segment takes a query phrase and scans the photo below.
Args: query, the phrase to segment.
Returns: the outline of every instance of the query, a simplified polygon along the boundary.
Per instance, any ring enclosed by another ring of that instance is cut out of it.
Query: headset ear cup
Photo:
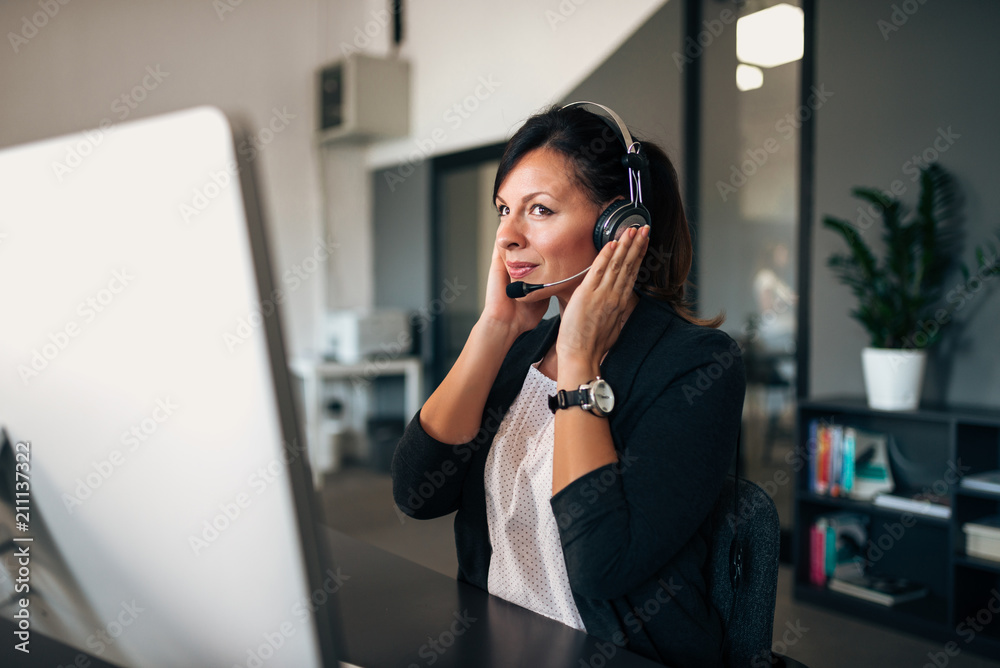
[[[630,200],[616,200],[609,205],[599,216],[595,225],[593,236],[594,245],[599,251],[609,242],[616,239],[629,227],[639,227],[650,224],[650,216],[648,210],[640,204],[635,206]]]

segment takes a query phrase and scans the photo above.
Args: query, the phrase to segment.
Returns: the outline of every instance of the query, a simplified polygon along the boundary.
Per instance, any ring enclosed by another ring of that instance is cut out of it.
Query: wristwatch
[[[559,390],[556,395],[549,397],[549,406],[553,413],[558,409],[563,409],[578,405],[584,410],[588,411],[599,417],[605,417],[613,410],[615,401],[613,392],[609,384],[598,376],[592,381],[579,386],[579,390]]]

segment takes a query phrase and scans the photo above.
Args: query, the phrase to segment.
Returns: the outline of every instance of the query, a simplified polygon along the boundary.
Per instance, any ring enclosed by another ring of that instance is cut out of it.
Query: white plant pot
[[[865,347],[862,352],[863,371],[869,407],[874,409],[885,410],[912,410],[918,408],[926,363],[926,350],[906,350]]]

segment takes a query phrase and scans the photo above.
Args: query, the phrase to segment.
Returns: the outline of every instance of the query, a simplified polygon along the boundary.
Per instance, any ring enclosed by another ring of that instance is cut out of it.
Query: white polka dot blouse
[[[488,576],[488,591],[499,597],[580,630],[585,630],[571,591],[557,525],[550,503],[552,482],[554,439],[554,415],[548,405],[548,396],[556,393],[557,383],[543,374],[536,363],[530,367],[521,391],[505,416],[494,439],[485,467],[485,486],[488,526],[492,552]]]

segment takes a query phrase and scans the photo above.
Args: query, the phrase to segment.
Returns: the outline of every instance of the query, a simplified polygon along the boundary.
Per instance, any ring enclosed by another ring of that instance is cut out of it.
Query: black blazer
[[[739,347],[724,331],[688,324],[665,302],[643,295],[602,364],[601,373],[615,392],[616,406],[608,420],[620,462],[598,468],[573,481],[550,500],[559,528],[571,589],[588,634],[671,666],[721,666],[722,619],[710,602],[706,575],[711,531],[709,519],[729,467],[740,426],[745,389],[745,373]],[[530,364],[541,359],[557,338],[558,316],[519,336],[505,358],[490,392],[476,439],[453,446],[432,439],[420,426],[419,413],[410,421],[391,461],[395,504],[407,515],[420,519],[436,518],[456,511],[455,529],[459,568],[457,578],[486,589],[491,552],[485,502],[484,473],[488,450],[503,417],[521,389]]]

